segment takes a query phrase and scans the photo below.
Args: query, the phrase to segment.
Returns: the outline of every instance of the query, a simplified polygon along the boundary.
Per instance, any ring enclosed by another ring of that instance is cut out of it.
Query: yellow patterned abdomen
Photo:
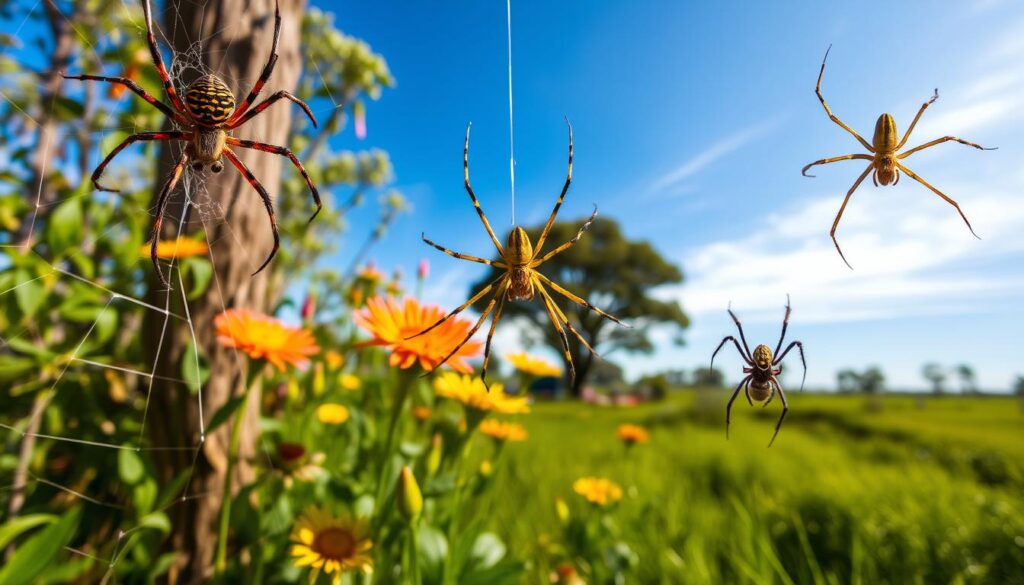
[[[185,103],[193,120],[199,125],[209,127],[215,127],[228,120],[235,108],[235,99],[232,93],[225,83],[215,76],[208,75],[198,79],[189,86],[185,94]]]

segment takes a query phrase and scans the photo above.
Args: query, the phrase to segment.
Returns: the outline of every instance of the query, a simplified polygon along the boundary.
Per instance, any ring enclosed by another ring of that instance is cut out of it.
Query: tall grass
[[[638,559],[630,573],[640,583],[1024,583],[1024,506],[1021,469],[1024,465],[1024,416],[1011,399],[956,398],[919,400],[897,397],[882,400],[880,410],[866,408],[863,397],[796,395],[791,400],[792,410],[774,447],[766,449],[778,406],[761,411],[736,402],[731,439],[724,436],[724,393],[704,394],[681,392],[662,403],[621,410],[570,404],[540,404],[525,422],[531,434],[529,442],[509,447],[507,467],[502,470],[488,514],[495,530],[525,558],[535,559],[530,582],[547,583],[555,553],[549,544],[562,529],[553,504],[557,496],[572,502],[571,481],[586,474],[612,478],[626,487],[626,496],[614,513],[616,530]],[[614,437],[617,425],[627,422],[645,424],[651,431],[651,442],[628,450]]]

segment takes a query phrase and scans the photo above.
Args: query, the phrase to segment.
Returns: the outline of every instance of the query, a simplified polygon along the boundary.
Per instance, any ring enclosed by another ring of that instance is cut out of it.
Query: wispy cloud
[[[650,191],[656,193],[677,187],[686,179],[696,174],[722,158],[738,150],[744,146],[766,135],[780,126],[784,118],[779,116],[738,131],[713,144],[707,149],[690,158],[674,169],[658,178],[651,184]]]

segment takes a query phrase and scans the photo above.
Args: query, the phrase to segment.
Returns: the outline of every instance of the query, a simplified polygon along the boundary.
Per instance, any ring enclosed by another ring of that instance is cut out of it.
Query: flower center
[[[356,540],[352,533],[341,528],[332,527],[321,530],[316,535],[312,547],[315,550],[323,557],[335,560],[341,560],[348,559],[354,556],[356,545]]]

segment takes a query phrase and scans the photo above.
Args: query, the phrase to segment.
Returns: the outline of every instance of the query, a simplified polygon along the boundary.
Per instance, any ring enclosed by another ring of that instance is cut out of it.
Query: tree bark
[[[273,246],[270,225],[264,205],[247,181],[228,162],[220,175],[199,173],[192,182],[205,185],[201,210],[192,209],[184,233],[205,230],[215,265],[215,281],[203,296],[188,303],[199,351],[210,373],[202,387],[203,416],[206,421],[233,396],[243,392],[245,356],[217,345],[212,319],[225,308],[243,307],[259,311],[268,310],[267,286],[272,265],[258,276],[250,276]],[[169,2],[174,8],[163,13],[164,31],[170,35],[177,60],[201,41],[201,70],[219,75],[241,101],[258,78],[271,52],[274,24],[274,0],[225,0],[206,2]],[[192,473],[185,499],[168,510],[174,529],[167,547],[179,554],[179,562],[172,571],[171,582],[201,583],[209,578],[217,540],[216,520],[222,505],[220,493],[226,471],[231,422],[207,435],[198,453],[188,450],[159,450],[152,452],[164,486],[180,473]],[[154,379],[147,428],[153,447],[190,447],[201,443],[198,399],[184,384]],[[192,339],[189,325],[172,317],[163,333],[164,315],[148,312],[145,337],[159,376],[182,379],[182,359]],[[261,95],[263,99],[278,90],[295,90],[301,70],[299,34],[304,0],[281,0],[282,30],[276,67]],[[247,411],[238,413],[242,422],[239,458],[232,475],[234,491],[254,478],[252,463],[257,451],[259,395],[249,398]],[[266,110],[233,135],[275,144],[287,144],[292,110],[284,101]],[[274,197],[279,190],[283,157],[238,148],[234,150]],[[159,191],[180,153],[180,145],[163,148],[153,194]],[[183,195],[180,188],[168,208],[164,237],[174,237],[183,209]],[[184,316],[177,273],[165,270],[172,285],[170,309]],[[163,308],[167,298],[152,275],[148,301]],[[190,62],[191,77],[175,81],[179,94],[199,74]]]

